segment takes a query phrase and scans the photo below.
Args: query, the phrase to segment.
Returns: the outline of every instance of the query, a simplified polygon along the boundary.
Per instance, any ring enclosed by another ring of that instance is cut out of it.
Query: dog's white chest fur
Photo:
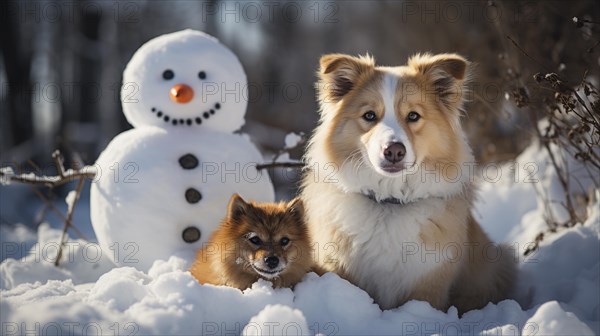
[[[327,225],[313,225],[311,230],[320,250],[318,254],[322,265],[328,268],[342,269],[351,281],[367,291],[381,306],[392,307],[409,295],[411,290],[422,276],[429,273],[441,264],[444,257],[432,248],[430,252],[426,249],[420,236],[421,230],[424,226],[430,224],[429,218],[432,213],[443,211],[445,202],[435,198],[405,205],[377,203],[360,194],[341,192],[335,188],[326,188],[327,192],[321,189],[313,199],[308,201],[308,206],[314,205],[313,209],[323,209],[324,202],[331,202],[338,205],[326,212],[320,213],[318,221]]]

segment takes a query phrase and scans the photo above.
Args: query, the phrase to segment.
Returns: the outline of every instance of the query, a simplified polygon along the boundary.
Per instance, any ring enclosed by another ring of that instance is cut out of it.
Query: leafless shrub
[[[563,71],[567,66],[561,62],[554,71],[546,70],[542,63],[531,57],[527,50],[514,40],[510,35],[506,37],[519,52],[521,56],[533,62],[533,68],[537,68],[537,72],[533,75],[533,86],[524,86],[522,77],[516,76],[512,82],[511,96],[515,106],[528,114],[536,138],[548,155],[564,194],[564,200],[560,201],[569,215],[567,221],[558,222],[551,213],[546,215],[546,221],[549,227],[549,233],[561,228],[571,227],[586,220],[586,208],[592,201],[593,190],[600,188],[600,94],[597,87],[593,82],[600,79],[596,77],[589,78],[589,70],[598,67],[591,63],[579,64],[585,66],[585,71],[578,82],[570,82],[564,78],[575,74]],[[594,21],[572,18],[577,28],[586,29],[585,34],[592,34],[596,29]],[[575,174],[568,164],[570,158],[586,171]],[[598,43],[590,47],[581,44],[580,54],[592,53]],[[583,174],[590,179],[592,185],[584,185],[576,179]],[[533,251],[546,235],[541,232],[535,239],[535,244],[529,252]],[[519,74],[527,73],[527,69],[519,68],[513,64]],[[546,198],[545,203],[556,202]],[[581,193],[582,188],[588,193]],[[573,183],[580,184],[573,187]]]

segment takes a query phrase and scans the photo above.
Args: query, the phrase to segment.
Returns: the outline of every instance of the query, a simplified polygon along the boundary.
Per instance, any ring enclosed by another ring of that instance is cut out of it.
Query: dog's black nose
[[[269,256],[264,259],[265,264],[271,269],[273,269],[277,267],[279,263],[279,261],[278,257],[273,256]]]
[[[387,147],[384,150],[384,155],[385,159],[391,163],[396,163],[401,161],[404,157],[406,153],[406,148],[402,143],[396,142],[392,142],[394,143],[389,143]]]

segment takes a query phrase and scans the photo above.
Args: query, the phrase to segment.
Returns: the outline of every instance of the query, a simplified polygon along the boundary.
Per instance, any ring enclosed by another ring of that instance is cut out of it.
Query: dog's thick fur
[[[308,229],[304,219],[304,209],[301,199],[296,199],[286,203],[257,203],[245,201],[236,193],[230,200],[226,217],[204,247],[199,251],[190,271],[201,284],[228,285],[242,290],[248,288],[260,278],[271,281],[275,287],[292,287],[308,272],[312,270],[313,260]],[[279,261],[277,267],[271,268],[265,263],[267,257],[276,257]]]
[[[367,291],[382,309],[394,308],[411,299],[426,300],[434,307],[445,310],[452,304],[463,312],[506,298],[515,278],[514,256],[509,249],[492,243],[471,215],[473,196],[473,157],[460,124],[466,85],[469,78],[469,63],[457,54],[417,55],[411,58],[406,66],[392,67],[377,67],[372,58],[333,54],[322,56],[320,63],[318,90],[321,112],[320,122],[311,139],[305,159],[308,167],[304,176],[302,194],[311,235],[316,243],[318,263],[324,270],[334,272]],[[386,160],[391,143],[399,143],[405,151],[396,152],[403,160]]]

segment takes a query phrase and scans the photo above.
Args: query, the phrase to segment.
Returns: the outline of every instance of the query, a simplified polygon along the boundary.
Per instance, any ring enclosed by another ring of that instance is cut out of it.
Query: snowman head
[[[213,37],[198,31],[184,30],[152,39],[137,50],[124,71],[121,98],[124,113],[128,121],[135,127],[150,125],[166,128],[204,128],[227,132],[238,130],[243,124],[247,101],[247,81],[242,65],[234,54]]]

